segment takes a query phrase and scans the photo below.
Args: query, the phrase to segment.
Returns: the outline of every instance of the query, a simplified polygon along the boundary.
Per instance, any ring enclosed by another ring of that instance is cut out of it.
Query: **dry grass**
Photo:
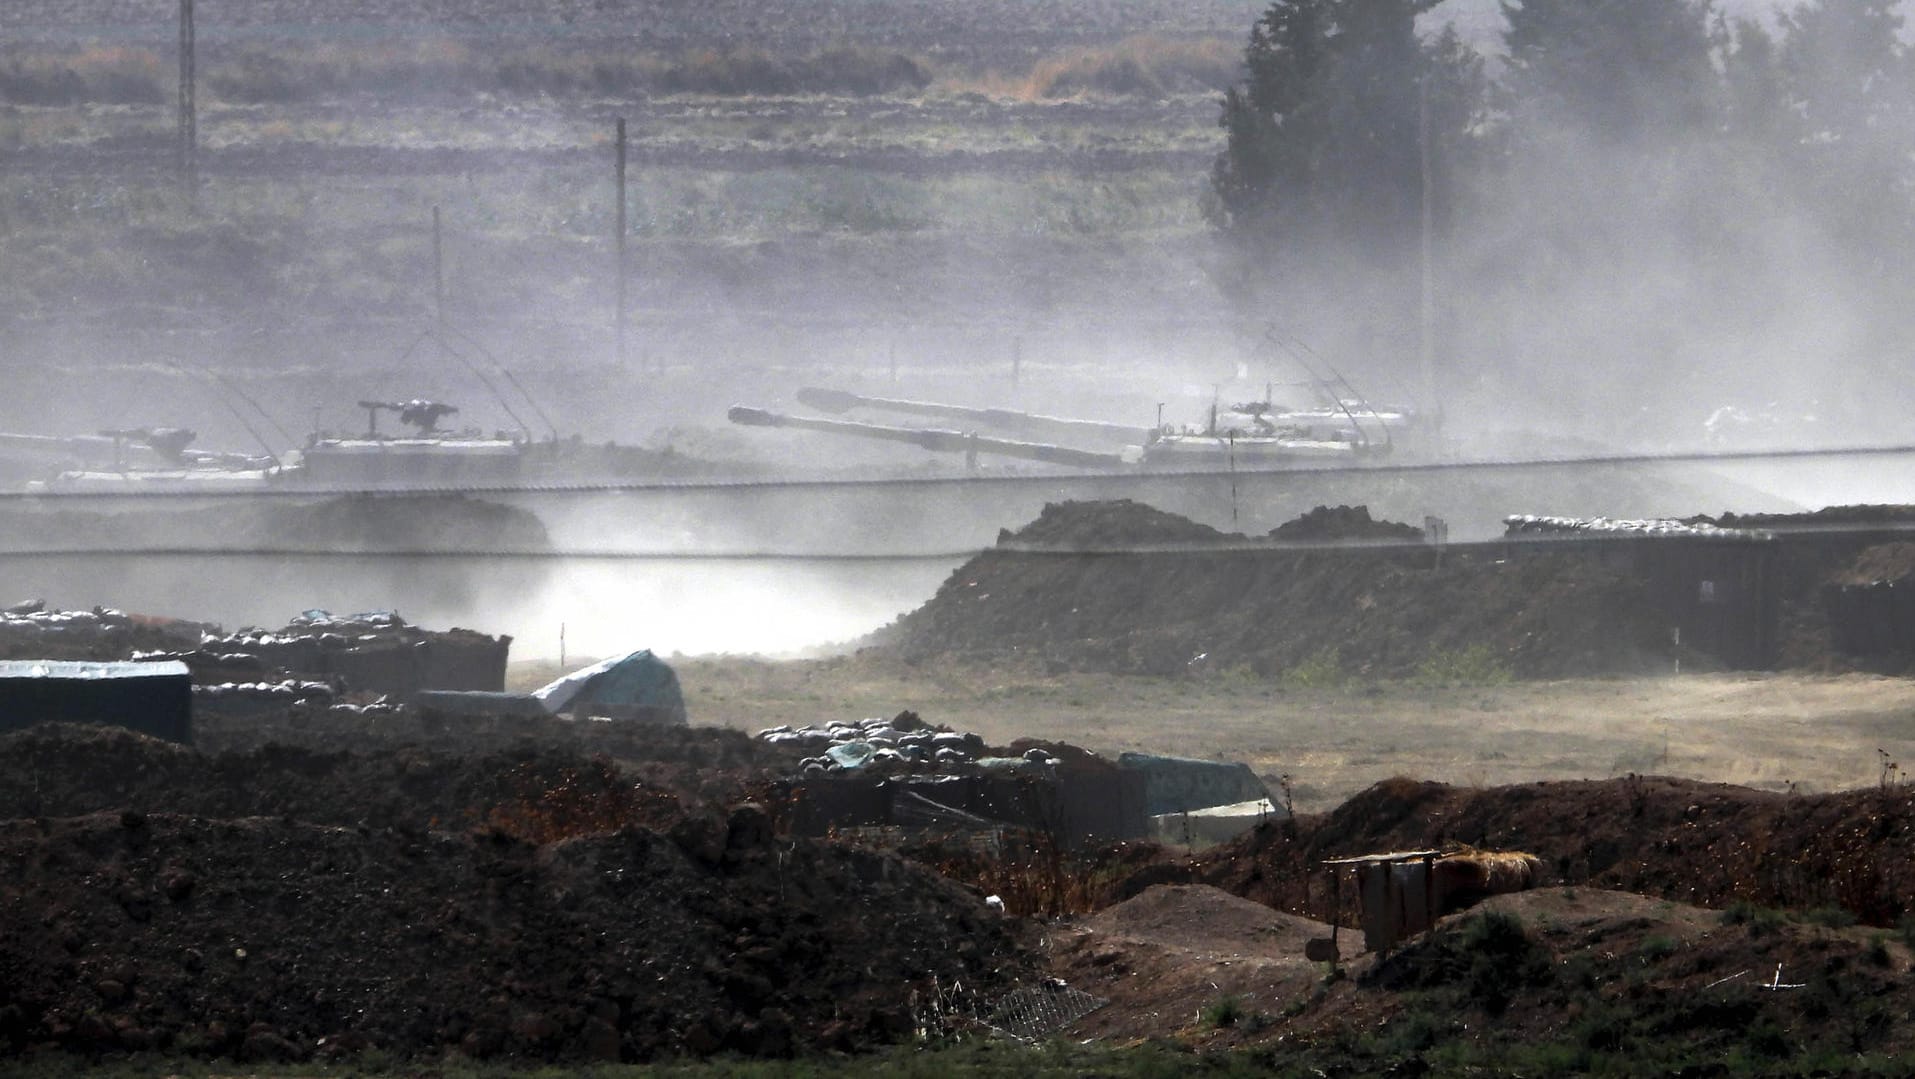
[[[478,93],[562,98],[635,96],[679,93],[730,96],[812,94],[863,96],[918,93],[932,88],[1026,101],[1094,96],[1160,98],[1172,94],[1219,93],[1241,76],[1241,43],[1221,37],[1181,38],[1144,33],[1104,46],[1074,47],[1038,57],[1026,71],[977,71],[938,62],[908,50],[849,44],[795,51],[743,46],[640,51],[602,46],[556,48],[537,44],[485,49],[454,41],[326,42],[300,49],[258,44],[208,55],[200,77],[211,102],[240,105],[321,101],[348,95],[461,100]],[[31,105],[154,104],[167,102],[173,76],[170,59],[152,48],[94,47],[19,50],[0,63],[0,102]]]
[[[999,99],[1034,102],[1093,96],[1157,98],[1175,94],[1219,93],[1242,76],[1242,47],[1239,41],[1220,38],[1171,38],[1158,35],[1136,35],[1111,45],[1068,49],[1040,58],[1026,71],[992,71],[977,73],[942,70],[934,87],[943,91],[979,93]]]
[[[1299,813],[1331,809],[1355,793],[1397,774],[1478,787],[1518,782],[1660,774],[1798,793],[1875,787],[1881,782],[1878,747],[1905,761],[1915,748],[1905,717],[1915,710],[1915,682],[1866,676],[1716,675],[1441,688],[1389,682],[1301,692],[1245,678],[1174,680],[890,666],[854,659],[788,663],[703,658],[678,665],[693,723],[754,730],[773,724],[895,714],[908,707],[932,722],[975,731],[1000,744],[1024,736],[1068,741],[1105,753],[1142,750],[1248,762],[1259,774],[1291,774]]]
[[[1488,851],[1457,843],[1450,843],[1438,861],[1445,863],[1467,865],[1482,891],[1497,894],[1523,890],[1531,887],[1541,867],[1541,860],[1533,854],[1514,851]]]

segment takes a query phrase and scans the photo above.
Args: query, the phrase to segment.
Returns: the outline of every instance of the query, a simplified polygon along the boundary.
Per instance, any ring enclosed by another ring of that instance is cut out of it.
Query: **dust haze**
[[[0,432],[60,436],[146,426],[190,426],[204,449],[286,454],[320,431],[363,431],[361,400],[449,402],[455,427],[643,451],[645,463],[531,477],[543,489],[491,496],[540,520],[553,551],[594,557],[487,563],[488,535],[461,535],[437,564],[364,556],[234,572],[203,561],[10,559],[8,600],[42,594],[57,605],[150,605],[180,616],[269,625],[309,607],[398,609],[409,618],[514,634],[519,656],[615,650],[782,653],[852,639],[926,599],[962,557],[1060,497],[1135,497],[1232,531],[1261,532],[1315,504],[1362,503],[1399,521],[1445,516],[1457,537],[1494,535],[1502,513],[1681,514],[1907,499],[1881,462],[1437,479],[1402,474],[1229,484],[1068,476],[1014,462],[965,463],[904,446],[727,424],[731,404],[799,412],[803,386],[1134,423],[1200,424],[1218,401],[1315,402],[1326,369],[1375,402],[1442,412],[1445,455],[1513,457],[1902,443],[1908,321],[1897,278],[1909,235],[1902,190],[1869,182],[1910,136],[1905,77],[1853,85],[1855,47],[1787,50],[1792,23],[1772,3],[1717,3],[1709,59],[1724,97],[1708,124],[1599,122],[1498,98],[1475,120],[1472,168],[1438,161],[1447,215],[1433,244],[1434,380],[1422,378],[1421,265],[1339,245],[1288,252],[1276,270],[1233,245],[1205,216],[1220,101],[1262,2],[1138,0],[1105,26],[1071,3],[1024,5],[994,23],[961,4],[918,0],[866,19],[861,5],[463,2],[396,4],[199,2],[198,189],[189,203],[175,175],[176,28],[170,6],[24,0],[0,16],[0,139],[13,163],[0,183],[0,344],[10,372]],[[1806,116],[1805,151],[1759,123],[1748,79],[1765,34],[1791,87],[1863,110]],[[1449,0],[1421,19],[1425,35],[1452,24],[1495,82],[1507,72],[1498,4]],[[614,123],[629,130],[626,338],[616,339]],[[13,489],[67,462],[7,460]],[[215,508],[183,546],[228,545]]]

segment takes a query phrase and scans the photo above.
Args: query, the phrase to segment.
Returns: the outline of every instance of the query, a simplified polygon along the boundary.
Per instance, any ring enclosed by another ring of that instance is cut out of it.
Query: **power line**
[[[1165,543],[1057,544],[1002,541],[991,547],[914,551],[821,552],[759,549],[726,551],[504,548],[500,549],[408,548],[326,550],[283,546],[201,546],[53,548],[0,549],[0,558],[54,560],[134,557],[160,559],[211,558],[257,558],[277,560],[347,561],[459,560],[525,562],[695,562],[728,563],[769,562],[833,564],[959,563],[988,555],[1042,558],[1114,558],[1159,555],[1358,553],[1394,554],[1440,550],[1446,553],[1573,546],[1609,542],[1738,540],[1864,534],[1885,536],[1915,534],[1915,515],[1908,520],[1819,522],[1788,515],[1752,515],[1750,524],[1722,528],[1720,536],[1704,532],[1672,536],[1649,531],[1518,532],[1491,538],[1434,545],[1421,538],[1295,540],[1245,537]],[[1779,516],[1787,523],[1771,523]]]
[[[49,560],[135,557],[146,558],[259,558],[277,560],[349,561],[384,560],[432,560],[449,559],[486,561],[735,562],[898,563],[943,563],[962,561],[983,553],[983,548],[950,551],[845,553],[790,551],[672,551],[565,549],[538,550],[524,549],[478,550],[451,548],[418,548],[318,550],[310,548],[255,546],[236,547],[175,545],[160,547],[21,548],[0,550],[0,558]]]
[[[1726,464],[1915,455],[1915,444],[1786,450],[1696,451],[1544,457],[1451,459],[1416,462],[1369,461],[1364,463],[1307,465],[1273,468],[1139,469],[1116,472],[1061,472],[976,475],[873,477],[809,477],[518,483],[502,484],[319,488],[294,483],[253,489],[120,491],[0,492],[0,501],[64,502],[69,500],[298,498],[541,494],[545,495],[853,489],[870,488],[1018,487],[1067,483],[1083,486],[1124,486],[1142,481],[1219,479],[1294,476],[1403,475],[1664,464]]]

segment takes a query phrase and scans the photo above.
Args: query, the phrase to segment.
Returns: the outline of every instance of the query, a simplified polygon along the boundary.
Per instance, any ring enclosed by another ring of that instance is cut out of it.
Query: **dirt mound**
[[[701,727],[660,728],[637,722],[580,722],[544,716],[468,716],[451,718],[407,710],[388,710],[291,704],[272,712],[247,716],[195,717],[194,743],[205,753],[222,755],[307,750],[326,756],[344,748],[374,761],[380,754],[457,761],[484,755],[505,763],[528,755],[576,764],[601,757],[610,759],[625,776],[694,804],[728,804],[755,792],[763,778],[793,772],[804,752],[765,743],[737,730]]]
[[[1046,506],[1039,519],[960,568],[930,602],[871,637],[871,646],[916,664],[944,657],[1000,664],[1024,659],[1054,668],[1164,675],[1234,666],[1320,685],[1356,678],[1420,677],[1444,683],[1609,675],[1661,670],[1768,669],[1906,671],[1915,660],[1914,622],[1897,596],[1843,594],[1849,586],[1907,579],[1915,572],[1915,555],[1901,530],[1915,507],[1841,506],[1813,514],[1659,520],[1520,518],[1502,542],[1425,544],[1414,527],[1372,519],[1366,506],[1321,506],[1257,539],[1225,535],[1132,502],[1070,502]]]
[[[1766,911],[1713,912],[1650,898],[1576,887],[1495,897],[1472,911],[1450,917],[1385,959],[1367,957],[1349,966],[1349,975],[1294,1001],[1280,1026],[1272,1015],[1252,1017],[1286,1045],[1285,1065],[1303,1074],[1424,1074],[1433,1058],[1501,1060],[1493,1074],[1733,1074],[1721,1060],[1742,1060],[1755,1075],[1823,1072],[1805,1060],[1836,1061],[1826,1074],[1861,1074],[1858,1054],[1903,1054],[1914,1040],[1907,950],[1869,931],[1791,920]]]
[[[1302,669],[1318,677],[1554,677],[1663,668],[1672,645],[1644,584],[1596,559],[1552,552],[1505,559],[1496,547],[1444,552],[1425,547],[1300,550],[1235,542],[1206,550],[1126,550],[1066,558],[1019,541],[985,552],[958,569],[931,600],[873,638],[874,646],[910,661],[954,657],[993,663],[1034,659],[1082,670],[1175,674],[1198,668],[1246,667],[1266,677]],[[1197,542],[1206,529],[1131,503],[1070,503],[1049,506],[1026,533],[1055,541],[1108,547],[1122,536]],[[1355,515],[1330,512],[1311,528],[1349,525]]]
[[[744,798],[787,759],[757,746],[741,732],[689,728],[661,738],[657,732],[613,732],[610,724],[587,725],[583,732],[603,735],[599,740],[556,741],[569,725],[545,721],[555,737],[541,742],[528,737],[441,751],[403,740],[362,742],[358,753],[336,747],[354,742],[317,728],[308,746],[270,742],[211,754],[116,728],[47,724],[0,736],[0,818],[76,816],[110,809],[211,817],[276,816],[329,825],[458,829],[541,808],[548,813],[620,799],[616,824],[668,825],[682,817]]]
[[[1298,518],[1281,524],[1270,532],[1272,538],[1288,542],[1352,540],[1391,541],[1422,541],[1422,531],[1417,527],[1402,523],[1372,519],[1368,507],[1340,505],[1334,508],[1319,506]]]
[[[1006,926],[978,897],[893,857],[817,843],[774,839],[763,812],[747,806],[723,823],[682,825],[670,838],[644,828],[536,847],[495,832],[463,836],[403,829],[333,828],[280,818],[214,820],[132,813],[0,823],[0,1019],[0,1046],[13,1053],[41,1047],[91,1054],[129,1049],[259,1060],[298,1060],[374,1048],[410,1057],[456,1050],[473,1057],[628,1060],[724,1050],[764,1056],[895,1039],[910,1030],[912,990],[934,978],[983,990],[1003,986],[1029,968]]]
[[[1869,585],[1885,582],[1900,584],[1915,577],[1915,543],[1898,542],[1872,546],[1861,551],[1851,563],[1832,576],[1832,584]]]
[[[275,745],[213,756],[118,729],[44,725],[0,738],[0,818],[74,816],[106,810],[177,813],[213,818],[280,816],[334,826],[352,826],[369,821],[390,827],[470,826],[479,823],[493,808],[534,798],[584,774],[591,775],[596,793],[608,792],[622,783],[611,769],[574,754],[542,752],[534,748],[475,757],[448,756],[410,747],[374,756]]]
[[[1167,1036],[1200,1024],[1199,1008],[1226,996],[1237,998],[1245,1007],[1274,1011],[1311,988],[1321,978],[1318,968],[1304,956],[1304,941],[1329,935],[1329,927],[1200,885],[1162,885],[1074,924],[1059,927],[1050,937],[1053,970],[1074,987],[1107,999],[1110,1003],[1069,1028],[1072,1038]]]
[[[1322,882],[1306,893],[1307,880],[1324,858],[1394,850],[1432,848],[1453,840],[1486,849],[1525,850],[1541,858],[1544,881],[1610,888],[1716,908],[1740,901],[1794,910],[1839,908],[1872,925],[1895,925],[1915,903],[1915,787],[1901,784],[1825,795],[1790,795],[1655,776],[1631,776],[1612,780],[1531,783],[1479,790],[1400,778],[1375,785],[1329,814],[1264,827],[1198,860],[1192,876],[1249,898],[1305,913],[1320,912]]]
[[[1242,539],[1188,519],[1127,499],[1105,501],[1052,503],[1045,506],[1036,520],[1016,531],[1000,530],[999,545],[1077,548],[1219,542],[1230,538]]]

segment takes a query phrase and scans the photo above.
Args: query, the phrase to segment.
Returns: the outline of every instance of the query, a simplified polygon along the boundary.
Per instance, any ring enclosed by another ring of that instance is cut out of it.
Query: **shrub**
[[[1233,1026],[1246,1017],[1248,1012],[1241,997],[1234,994],[1226,994],[1200,1009],[1199,1018],[1203,1025],[1211,1029],[1220,1029]]]
[[[1747,928],[1751,936],[1759,936],[1785,925],[1789,919],[1786,913],[1770,908],[1761,907],[1743,899],[1734,903],[1722,912],[1721,919],[1723,925],[1741,925]]]
[[[1887,935],[1882,933],[1876,933],[1871,936],[1865,957],[1871,964],[1880,967],[1887,967],[1891,965],[1892,958],[1887,946]]]
[[[1673,938],[1658,935],[1646,938],[1638,954],[1645,963],[1655,963],[1667,958],[1675,953],[1677,946]]]
[[[1411,1056],[1421,1054],[1436,1046],[1450,1030],[1449,1025],[1423,1009],[1412,1008],[1391,1021],[1380,1031],[1371,1047],[1376,1054],[1387,1057]]]
[[[1831,928],[1845,928],[1853,926],[1857,923],[1857,916],[1851,911],[1839,906],[1824,906],[1808,911],[1802,916],[1802,920],[1810,924]]]

